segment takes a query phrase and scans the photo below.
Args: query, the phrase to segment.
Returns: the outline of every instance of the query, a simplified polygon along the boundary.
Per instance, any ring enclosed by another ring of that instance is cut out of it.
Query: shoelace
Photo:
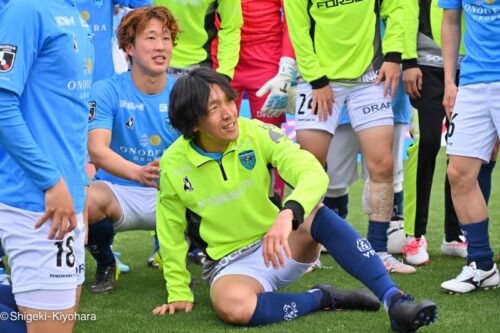
[[[456,280],[465,280],[470,278],[471,277],[474,279],[472,280],[477,282],[481,280],[479,272],[477,269],[473,269],[472,267],[468,266],[464,266],[461,273],[456,277]]]

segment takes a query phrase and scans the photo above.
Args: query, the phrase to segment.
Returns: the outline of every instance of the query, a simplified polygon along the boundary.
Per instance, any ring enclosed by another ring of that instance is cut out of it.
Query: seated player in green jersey
[[[281,293],[275,292],[299,278],[319,256],[321,245],[325,246],[341,267],[363,283],[382,301],[389,314],[392,328],[399,331],[414,331],[437,320],[437,306],[431,301],[415,303],[412,296],[403,293],[390,278],[384,266],[367,240],[361,236],[344,220],[319,202],[327,189],[328,178],[323,168],[314,156],[294,143],[277,127],[254,120],[239,118],[235,102],[236,94],[224,76],[206,68],[198,68],[177,80],[170,97],[169,116],[172,126],[184,134],[170,146],[160,160],[160,190],[157,203],[157,228],[168,294],[167,303],[155,308],[153,314],[162,314],[193,310],[194,297],[189,287],[190,276],[186,266],[186,254],[188,250],[185,233],[206,253],[206,259],[203,264],[203,275],[210,282],[212,305],[220,318],[231,325],[256,326],[292,319],[314,311],[342,309],[376,311],[380,305],[379,301],[366,291],[343,291],[326,284],[319,284],[302,293]],[[271,181],[269,169],[277,166],[284,180],[294,189],[284,200],[283,205],[277,206],[269,197]]]

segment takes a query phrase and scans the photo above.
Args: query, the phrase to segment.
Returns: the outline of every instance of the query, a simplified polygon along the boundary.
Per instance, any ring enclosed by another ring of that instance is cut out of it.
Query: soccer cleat
[[[404,221],[402,216],[394,215],[391,219],[389,226],[387,230],[387,238],[388,236],[387,245],[388,253],[393,254],[400,254],[403,248],[406,243],[406,237],[404,227]]]
[[[456,278],[446,281],[441,284],[442,289],[450,293],[457,293],[461,294],[470,292],[479,289],[494,289],[499,287],[500,281],[500,276],[496,264],[493,265],[492,269],[486,271],[477,269],[475,262],[471,262],[468,266],[464,266],[461,273]]]
[[[117,272],[117,268],[116,264],[110,264],[112,265],[100,266],[96,267],[96,272],[95,279],[91,286],[91,293],[105,293],[113,291]]]
[[[377,252],[377,254],[384,265],[388,273],[393,273],[408,274],[412,274],[416,272],[416,269],[412,266],[404,264],[402,261],[395,258],[391,255],[386,252]]]
[[[113,254],[115,258],[116,263],[120,272],[122,273],[126,273],[130,272],[130,267],[122,262],[119,257],[121,256],[121,253],[116,251],[113,251]]]
[[[437,320],[437,307],[434,302],[427,300],[422,301],[419,303],[415,303],[414,298],[408,294],[395,294],[391,300],[388,312],[392,330],[398,332],[404,333],[409,332],[416,332],[418,328],[432,324]]]
[[[159,265],[157,261],[155,263],[155,258],[158,254],[159,256],[159,251],[155,250],[152,254],[148,259],[147,262],[148,266],[153,268],[158,269],[160,265]]]
[[[419,237],[421,238],[415,238],[411,237],[411,238],[407,240],[407,244],[402,248],[402,253],[405,259],[409,264],[414,265],[421,265],[429,263],[429,256],[427,250],[427,242],[424,236]]]
[[[466,258],[468,253],[467,250],[467,241],[466,241],[464,236],[460,236],[461,241],[455,241],[447,242],[444,238],[441,247],[441,251],[442,255],[455,256]]]
[[[377,311],[380,307],[380,302],[372,293],[366,290],[340,290],[328,284],[317,284],[310,289],[319,289],[324,295],[321,301],[321,307],[326,310],[348,310],[371,311]]]

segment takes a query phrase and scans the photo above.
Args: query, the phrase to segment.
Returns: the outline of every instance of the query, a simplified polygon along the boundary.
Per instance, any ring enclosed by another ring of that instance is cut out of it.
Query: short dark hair
[[[229,80],[226,76],[206,67],[199,67],[194,69],[184,76],[178,79],[173,88],[170,94],[169,113],[169,118],[172,125],[175,129],[179,130],[186,139],[192,139],[195,135],[193,128],[198,124],[199,120],[207,115],[211,85],[218,85],[226,95],[229,100],[235,100],[238,96],[235,90],[231,88]]]

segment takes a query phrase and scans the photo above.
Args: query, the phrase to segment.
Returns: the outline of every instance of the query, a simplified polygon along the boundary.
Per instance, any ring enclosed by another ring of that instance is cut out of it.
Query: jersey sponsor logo
[[[225,203],[231,202],[237,200],[243,196],[245,189],[256,186],[251,178],[240,181],[241,187],[233,191],[229,192],[222,193],[217,195],[204,198],[199,200],[197,204],[199,209],[202,209],[207,206],[217,207]]]
[[[199,6],[201,2],[201,0],[172,0],[175,2],[180,3],[186,5]]]
[[[133,116],[129,116],[129,117],[126,122],[125,124],[126,128],[131,129],[133,129],[134,125],[134,118]]]
[[[73,16],[55,16],[54,18],[58,26],[75,26],[75,20]]]
[[[120,108],[123,108],[129,110],[134,110],[143,111],[144,109],[144,104],[142,103],[137,103],[137,104],[133,102],[125,100],[119,100]]]
[[[90,122],[94,120],[95,119],[96,111],[96,102],[94,101],[90,101],[88,102],[89,108],[89,116],[88,121]]]
[[[163,153],[165,149],[139,149],[136,147],[132,147],[120,146],[119,150],[126,159],[131,161],[140,162],[150,162],[160,157]]]
[[[93,68],[93,64],[92,59],[93,58],[89,57],[85,59],[84,58],[82,66],[83,72],[83,73],[88,75],[92,74]]]
[[[372,114],[381,111],[386,110],[391,108],[391,102],[389,101],[385,103],[384,102],[370,105],[363,106],[362,109],[363,114],[367,115],[368,114]]]
[[[192,185],[187,176],[183,177],[183,179],[184,187],[183,185],[184,191],[188,192],[192,192],[194,189]]]
[[[248,150],[238,154],[238,155],[240,162],[246,169],[251,170],[255,167],[256,162],[256,158],[255,153],[253,150]]]
[[[8,72],[13,68],[15,61],[17,50],[17,46],[13,45],[4,44],[0,44],[0,72],[3,73]]]
[[[317,8],[327,8],[336,7],[342,5],[346,5],[358,2],[365,1],[363,0],[328,0],[326,1],[318,1],[317,4]]]
[[[155,147],[159,146],[162,142],[162,141],[161,137],[158,134],[154,134],[149,137],[149,144]]]

